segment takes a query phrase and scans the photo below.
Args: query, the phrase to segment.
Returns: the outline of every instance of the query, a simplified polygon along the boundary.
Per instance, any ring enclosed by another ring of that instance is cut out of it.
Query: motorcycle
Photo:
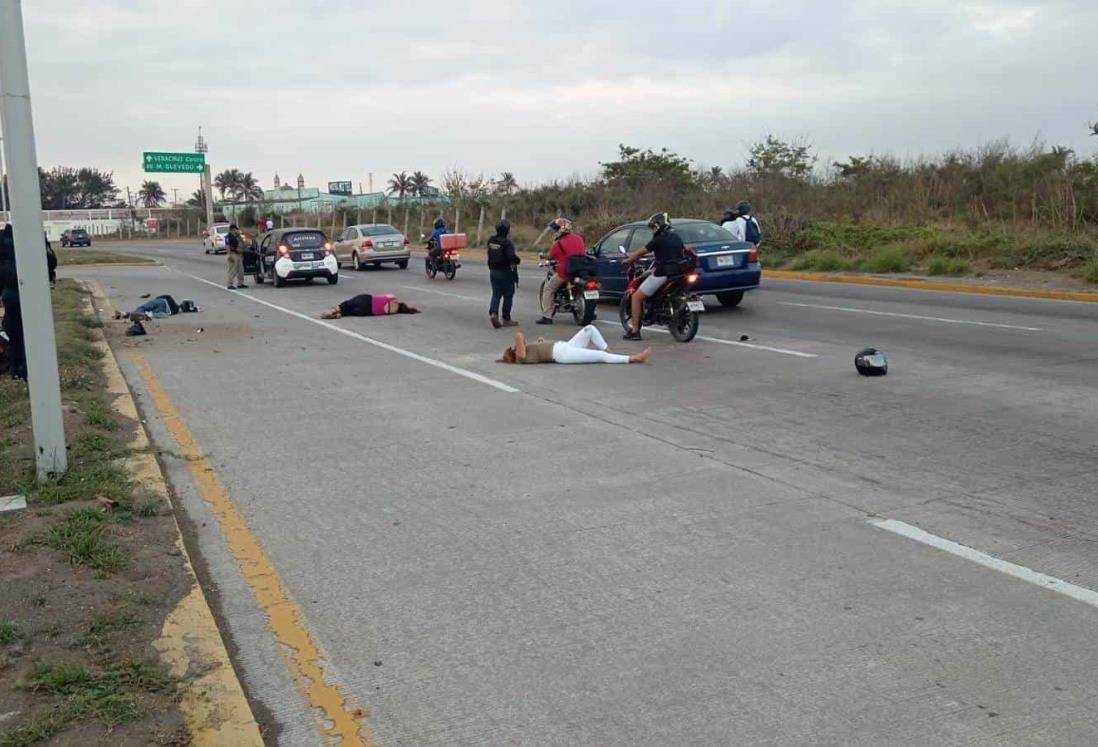
[[[447,280],[453,280],[456,275],[456,271],[461,267],[459,249],[455,248],[449,249],[443,248],[437,257],[432,256],[431,251],[434,247],[434,242],[429,242],[427,248],[428,254],[425,260],[425,272],[428,278],[434,279],[438,273],[442,273]]]
[[[585,326],[592,323],[595,318],[597,303],[600,297],[600,281],[584,272],[581,276],[572,277],[570,281],[562,285],[556,292],[554,299],[554,309],[547,311],[543,306],[541,309],[543,316],[551,316],[558,312],[571,312],[577,326]],[[547,268],[547,274],[540,287],[538,296],[540,305],[545,285],[557,272],[558,263],[554,260],[544,260],[539,263],[539,267]]]
[[[671,277],[659,291],[645,302],[641,326],[666,325],[673,338],[680,342],[689,342],[696,336],[700,325],[700,313],[704,312],[704,305],[699,296],[692,291],[700,276],[696,270],[690,270],[678,276]],[[628,284],[619,307],[620,320],[625,333],[632,330],[632,297],[648,274],[648,269],[640,269],[635,262],[627,267]]]

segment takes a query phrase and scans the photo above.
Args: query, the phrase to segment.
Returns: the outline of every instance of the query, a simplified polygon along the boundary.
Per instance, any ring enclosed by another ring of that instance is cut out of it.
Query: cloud
[[[858,152],[921,154],[1008,137],[1027,143],[1037,131],[1084,154],[1092,147],[1083,125],[1098,109],[1092,81],[1098,58],[1090,30],[1098,26],[1098,6],[1089,0],[1060,0],[1040,5],[1009,0],[967,5],[939,0],[838,0],[834,2],[682,0],[672,8],[650,0],[598,3],[563,0],[552,4],[497,0],[422,0],[416,3],[309,2],[140,2],[136,0],[40,1],[24,3],[40,159],[45,164],[87,164],[116,169],[121,184],[139,184],[142,150],[190,149],[199,124],[204,127],[214,168],[237,167],[254,172],[268,186],[276,169],[284,177],[302,172],[310,184],[336,179],[364,180],[404,169],[422,169],[434,175],[451,166],[474,172],[513,171],[523,183],[592,172],[622,144],[670,148],[702,163],[727,166],[742,162],[748,145],[768,133],[810,140],[827,160]],[[194,188],[190,177],[164,178],[169,187]]]

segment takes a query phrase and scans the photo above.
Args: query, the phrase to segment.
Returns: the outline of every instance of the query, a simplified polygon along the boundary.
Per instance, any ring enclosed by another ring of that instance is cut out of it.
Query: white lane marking
[[[777,305],[840,311],[873,315],[904,318],[953,324],[960,324],[1030,331],[1043,331],[1039,328],[1008,324],[927,316],[848,307],[777,301]]]
[[[441,295],[461,299],[463,300],[480,302],[482,299],[465,296],[448,292],[414,286],[403,285],[399,287],[408,289]]]
[[[995,557],[961,544],[943,538],[901,521],[888,519],[872,519],[869,523],[877,527],[933,547],[1035,585],[1060,593],[1094,607],[1098,607],[1098,592],[1069,583],[1065,581]]]
[[[819,355],[799,351],[738,341],[735,341],[703,335],[697,335],[695,339],[721,344],[767,351],[804,358],[815,358]],[[667,330],[656,327],[645,327],[644,332],[652,331],[667,334],[671,333]],[[620,323],[603,320],[595,320],[600,324],[620,327]]]
[[[516,393],[520,390],[507,384],[467,369],[461,368],[360,334],[333,324],[272,303],[238,291],[228,291],[219,284],[188,273],[182,273],[195,280],[232,293],[237,297],[244,298],[355,339],[403,356],[470,379],[508,393]]]

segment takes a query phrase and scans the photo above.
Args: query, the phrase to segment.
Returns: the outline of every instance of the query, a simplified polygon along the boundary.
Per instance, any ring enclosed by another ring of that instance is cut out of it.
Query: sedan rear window
[[[394,234],[398,234],[400,231],[389,225],[379,225],[368,227],[362,229],[363,234],[367,236],[378,236]]]
[[[82,237],[87,235],[87,231],[83,229],[75,229],[71,231],[70,235],[75,236],[80,236]]]
[[[214,232],[218,235],[227,235],[229,231],[229,226],[214,226]]]
[[[713,223],[698,221],[673,225],[674,231],[678,234],[685,244],[695,244],[713,242],[727,242],[734,241],[735,237],[725,229]]]
[[[293,249],[303,249],[318,248],[323,246],[326,240],[324,234],[318,231],[302,231],[285,234],[283,238],[283,242]]]

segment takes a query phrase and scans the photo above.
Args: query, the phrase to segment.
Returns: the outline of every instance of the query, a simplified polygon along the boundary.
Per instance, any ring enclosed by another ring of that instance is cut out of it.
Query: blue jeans
[[[171,315],[170,307],[166,299],[160,298],[154,298],[140,305],[135,311],[144,313],[153,318],[163,318]]]

